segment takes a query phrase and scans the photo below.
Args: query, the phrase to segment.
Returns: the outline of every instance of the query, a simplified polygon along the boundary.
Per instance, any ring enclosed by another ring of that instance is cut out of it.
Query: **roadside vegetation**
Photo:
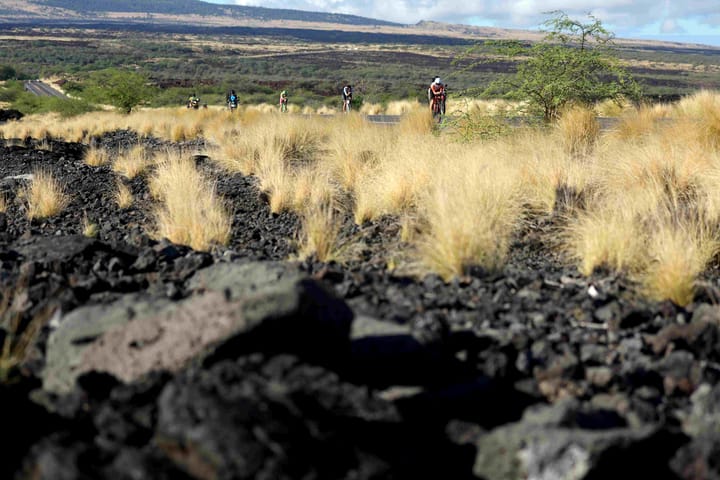
[[[363,103],[361,113],[397,113],[401,122],[393,126],[372,124],[363,114],[325,116],[334,109],[294,109],[295,113],[318,113],[310,116],[279,113],[273,104],[243,106],[233,113],[221,108],[136,108],[143,96],[137,96],[119,109],[91,112],[58,122],[57,114],[34,115],[0,126],[4,139],[49,138],[88,143],[105,132],[128,129],[137,132],[140,142],[112,152],[89,149],[84,162],[97,166],[108,164],[118,177],[115,198],[118,208],[128,208],[136,202],[127,184],[133,179],[148,183],[153,199],[152,224],[145,226],[150,234],[203,250],[232,241],[232,216],[228,205],[216,193],[212,180],[185,153],[148,151],[142,139],[152,137],[174,143],[192,141],[195,148],[228,174],[254,176],[271,214],[293,212],[302,224],[296,234],[298,257],[343,262],[362,249],[364,239],[350,233],[371,224],[389,222],[397,226],[397,235],[385,250],[387,268],[410,274],[436,273],[448,282],[458,277],[503,269],[515,243],[541,219],[553,225],[550,233],[541,233],[541,248],[589,276],[610,272],[628,277],[644,295],[685,305],[692,301],[696,281],[717,261],[720,239],[720,93],[703,90],[674,104],[647,105],[636,102],[635,84],[611,58],[583,52],[591,38],[605,45],[611,36],[596,20],[584,25],[557,13],[545,45],[530,53],[543,65],[568,62],[576,69],[569,77],[547,73],[544,83],[553,99],[545,105],[532,91],[539,84],[516,84],[511,100],[473,100],[450,102],[453,119],[437,127],[422,100],[396,100],[383,104]],[[546,122],[509,122],[507,116],[539,108]],[[36,210],[33,191],[25,192],[30,218],[50,217],[59,210]],[[577,75],[594,78],[583,90],[565,88]],[[97,86],[127,77],[125,72],[112,72],[96,78]],[[598,116],[617,116],[614,128],[601,129]],[[64,190],[49,186],[42,191],[60,191],[53,204],[64,207]],[[137,82],[123,88],[144,90],[143,76],[131,76]],[[516,80],[529,80],[533,66],[529,63],[528,70],[518,70]],[[580,49],[565,46],[580,39]],[[33,186],[43,179],[39,171]]]
[[[713,113],[720,101],[719,93],[704,91],[670,106],[627,107],[614,128],[599,130],[595,114],[580,106],[568,107],[551,126],[512,127],[500,136],[468,136],[449,126],[440,131],[425,123],[426,107],[411,105],[400,124],[392,127],[372,124],[359,114],[330,118],[283,115],[249,107],[233,114],[222,110],[190,111],[183,109],[149,110],[128,114],[97,111],[64,123],[49,122],[45,116],[33,116],[1,127],[4,138],[40,131],[53,138],[78,137],[73,127],[94,133],[134,127],[139,133],[177,142],[177,129],[183,129],[182,139],[204,138],[204,153],[227,172],[255,176],[272,212],[290,211],[298,214],[303,227],[298,232],[298,254],[328,261],[346,259],[364,239],[347,237],[347,226],[354,223],[360,226],[390,218],[400,226],[394,249],[388,248],[388,265],[411,273],[435,272],[447,280],[476,271],[502,270],[514,241],[536,218],[550,217],[556,226],[543,248],[554,251],[587,276],[609,271],[631,278],[645,296],[687,304],[693,297],[696,280],[715,262],[720,246],[720,118]],[[146,226],[150,232],[202,249],[227,242],[232,235],[226,206],[188,158],[158,157],[137,146],[109,158],[120,179],[146,174],[157,205],[155,224]],[[125,208],[134,201],[124,182],[118,181],[117,202]],[[170,187],[181,187],[174,195]]]

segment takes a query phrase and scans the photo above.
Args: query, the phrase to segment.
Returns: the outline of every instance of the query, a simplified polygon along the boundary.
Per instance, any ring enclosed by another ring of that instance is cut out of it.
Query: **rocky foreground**
[[[348,223],[343,234],[362,242],[355,259],[344,265],[289,261],[299,223],[293,214],[272,215],[253,178],[221,173],[204,156],[195,156],[199,167],[218,180],[217,190],[231,203],[235,218],[230,246],[203,253],[146,236],[151,200],[143,177],[128,182],[137,201],[122,211],[113,202],[116,176],[107,166],[93,168],[82,163],[83,145],[52,141],[44,151],[30,138],[22,145],[0,147],[0,192],[14,199],[35,167],[47,168],[71,188],[72,202],[62,215],[40,222],[29,222],[19,199],[0,215],[0,250],[2,298],[0,417],[5,433],[0,478],[67,479],[298,479],[440,478],[463,479],[720,478],[717,454],[720,450],[720,290],[711,271],[695,303],[684,310],[669,303],[651,303],[635,297],[626,279],[605,275],[583,278],[549,248],[556,228],[554,217],[531,219],[514,244],[509,263],[501,273],[476,272],[447,284],[432,275],[417,279],[391,273],[382,252],[396,243],[398,225],[391,217],[359,228]],[[138,140],[129,132],[115,132],[96,141],[109,148],[121,148]],[[99,225],[97,239],[81,236],[84,215]],[[166,148],[160,141],[145,140],[149,147]],[[175,146],[192,151],[193,143]]]

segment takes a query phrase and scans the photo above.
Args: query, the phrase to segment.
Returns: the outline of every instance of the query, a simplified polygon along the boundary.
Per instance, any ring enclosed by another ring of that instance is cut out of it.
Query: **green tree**
[[[556,118],[564,106],[572,103],[588,105],[601,100],[626,98],[637,99],[640,95],[639,86],[619,61],[613,50],[614,35],[604,28],[600,20],[589,14],[587,23],[572,19],[560,10],[547,13],[551,16],[543,25],[546,34],[542,41],[529,45],[514,41],[490,42],[497,52],[518,61],[516,73],[512,76],[492,83],[484,93],[492,95],[503,94],[508,98],[526,101],[532,112],[542,114],[546,122]]]
[[[129,114],[134,108],[148,100],[152,94],[153,89],[149,85],[148,79],[143,75],[139,73],[116,69],[107,69],[92,74],[83,93],[88,100],[100,103],[108,103]]]
[[[0,81],[3,81],[12,79],[16,79],[18,76],[16,71],[13,67],[6,65],[0,65]]]

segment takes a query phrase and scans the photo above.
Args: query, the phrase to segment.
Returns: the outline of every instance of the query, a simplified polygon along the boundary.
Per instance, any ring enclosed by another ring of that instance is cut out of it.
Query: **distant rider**
[[[195,95],[197,94],[193,93],[189,96],[188,100],[188,104],[187,107],[189,108],[193,108],[197,109],[199,106],[200,98]]]
[[[342,109],[343,113],[347,113],[350,111],[352,98],[352,86],[348,84],[348,85],[344,86],[342,90],[342,96],[343,104]]]
[[[428,98],[430,106],[431,111],[434,111],[434,106],[439,104],[441,111],[443,106],[442,103],[445,99],[445,87],[441,81],[440,77],[436,77],[428,89]]]
[[[279,100],[280,112],[287,112],[288,96],[287,91],[283,90],[280,94]]]
[[[228,107],[229,108],[231,112],[238,108],[238,98],[236,93],[235,90],[231,90],[229,94],[226,96],[226,100]]]

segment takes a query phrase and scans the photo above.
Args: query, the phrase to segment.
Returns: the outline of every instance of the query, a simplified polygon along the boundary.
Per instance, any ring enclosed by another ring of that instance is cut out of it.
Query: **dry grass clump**
[[[594,149],[600,133],[600,125],[596,118],[594,110],[581,106],[574,106],[562,112],[562,113],[556,124],[556,129],[559,135],[561,143],[566,154],[573,157],[584,157],[590,154]]]
[[[110,160],[110,154],[106,149],[92,146],[85,151],[84,159],[85,163],[90,166],[98,167],[107,164]]]
[[[625,98],[620,98],[618,99],[606,99],[594,105],[594,109],[597,115],[601,117],[619,117],[629,111],[635,109],[631,101]]]
[[[214,244],[227,244],[230,237],[232,218],[223,202],[215,193],[215,186],[197,171],[192,159],[169,153],[159,163],[150,181],[151,190],[160,202],[155,212],[156,222],[156,235],[179,244],[188,245],[196,250],[207,250]]]
[[[25,199],[27,203],[27,215],[29,219],[41,219],[51,217],[61,212],[68,205],[70,200],[64,189],[63,185],[49,172],[45,170],[36,170],[33,174],[33,178],[29,186],[25,187],[22,195]]]
[[[720,249],[720,241],[705,222],[696,220],[680,220],[673,219],[660,222],[654,231],[648,246],[649,264],[641,279],[646,294],[651,298],[659,300],[669,299],[678,305],[685,306],[693,301],[697,277],[704,271]]]
[[[417,101],[407,100],[401,100],[399,101],[390,101],[387,106],[385,113],[388,115],[404,115],[409,112],[423,108],[424,110],[428,106]]]
[[[432,113],[429,108],[418,107],[406,112],[402,117],[397,128],[398,128],[400,135],[425,135],[433,131],[436,124],[432,116]]]
[[[301,213],[300,244],[298,254],[302,260],[314,255],[319,261],[326,262],[342,260],[342,247],[339,242],[341,225],[339,213],[330,203],[321,202],[312,204]]]
[[[94,238],[98,235],[99,231],[99,227],[98,227],[97,223],[91,221],[88,216],[86,211],[84,212],[83,219],[83,235],[90,238]]]
[[[644,105],[639,108],[625,110],[619,118],[618,124],[613,131],[611,137],[620,142],[638,141],[643,139],[656,132],[659,120],[663,118],[665,113],[652,106],[646,106]]]
[[[566,232],[566,247],[571,257],[578,261],[579,270],[585,275],[590,275],[598,268],[605,267],[615,271],[627,273],[636,273],[642,270],[646,265],[646,239],[643,226],[633,211],[621,208],[600,208],[593,211],[580,213],[569,225]]]
[[[383,114],[384,110],[383,106],[379,104],[367,103],[363,103],[359,110],[360,113],[366,115],[379,115]]]
[[[267,147],[261,152],[262,159],[257,168],[257,175],[260,180],[260,188],[268,195],[270,210],[274,213],[278,213],[285,210],[289,210],[293,204],[294,196],[293,188],[295,183],[295,170],[284,160],[282,149],[278,146],[272,145]]]
[[[406,137],[400,136],[390,151],[386,152],[386,156],[375,164],[363,170],[354,190],[354,220],[358,225],[386,214],[401,214],[417,208],[419,196],[425,194],[445,159],[453,158],[453,152],[457,153],[459,147],[433,137]]]
[[[393,131],[383,126],[368,124],[358,117],[350,116],[345,116],[341,121],[333,123],[327,143],[327,154],[323,155],[322,162],[333,178],[346,192],[353,193],[364,176],[371,173],[381,161],[389,156],[395,147],[397,137]]]
[[[9,202],[8,198],[5,193],[0,193],[0,213],[5,213],[7,210],[9,206]]]
[[[427,230],[419,235],[417,241],[421,262],[432,271],[437,273],[447,280],[455,276],[465,274],[470,267],[479,266],[488,270],[496,270],[504,264],[509,247],[511,235],[520,223],[522,211],[518,174],[512,166],[472,156],[466,155],[456,160],[445,162],[421,203],[419,210],[427,226]]]
[[[339,200],[340,194],[340,190],[330,173],[323,165],[319,164],[307,168],[299,169],[294,174],[292,190],[293,194],[291,209],[297,212],[302,212],[309,208],[314,208],[319,205],[336,205]]]
[[[693,298],[695,281],[717,254],[720,237],[718,222],[720,218],[720,154],[712,142],[703,140],[703,124],[711,120],[695,121],[682,118],[642,127],[642,142],[635,136],[624,138],[614,133],[605,137],[593,156],[594,168],[591,179],[597,194],[588,201],[588,209],[569,219],[566,240],[566,248],[576,260],[582,273],[589,275],[598,267],[605,267],[628,275],[639,282],[644,293],[653,299],[669,299],[680,305],[687,305]],[[701,109],[702,103],[681,107],[695,113]]]
[[[124,209],[129,208],[132,204],[134,200],[133,195],[131,191],[122,181],[118,180],[116,186],[115,201],[119,208]]]
[[[691,96],[686,97],[676,104],[673,113],[673,121],[666,136],[672,141],[688,145],[697,145],[707,150],[720,150],[720,92],[701,91]]]
[[[129,179],[132,179],[146,171],[150,167],[151,163],[150,153],[141,145],[137,145],[118,155],[113,163],[112,168],[113,171]]]
[[[456,98],[451,93],[446,108],[447,115],[458,115],[469,114],[483,116],[516,116],[521,115],[526,105],[522,102],[515,102],[502,99],[488,99]]]

